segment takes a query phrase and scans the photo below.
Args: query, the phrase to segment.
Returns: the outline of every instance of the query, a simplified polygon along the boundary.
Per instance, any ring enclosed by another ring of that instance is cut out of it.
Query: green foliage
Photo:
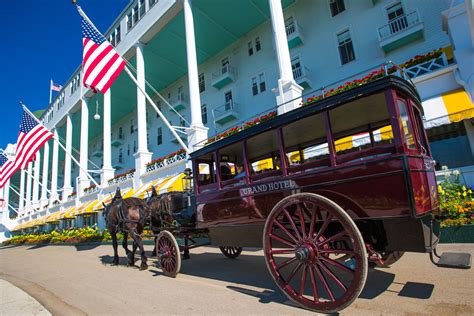
[[[60,231],[62,232],[54,231],[47,233],[40,234],[38,233],[18,235],[13,237],[5,242],[3,244],[21,244],[25,243],[27,244],[50,243],[70,243],[91,242],[108,241],[112,239],[108,231],[99,231],[98,228],[88,228],[71,229]]]
[[[455,170],[452,172],[446,172],[446,180],[438,185],[438,190],[440,202],[440,210],[445,219],[442,223],[442,226],[447,226],[471,224],[474,224],[474,203],[472,193],[472,189],[460,184],[459,181],[459,171]],[[455,178],[451,181],[451,174]]]

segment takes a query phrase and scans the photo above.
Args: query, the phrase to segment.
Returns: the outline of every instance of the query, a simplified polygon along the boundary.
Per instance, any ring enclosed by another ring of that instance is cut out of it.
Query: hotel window
[[[130,12],[127,16],[127,32],[130,31],[133,25],[132,22],[132,12]]]
[[[333,17],[337,15],[345,10],[345,7],[344,0],[329,0],[331,14]]]
[[[119,127],[118,136],[119,139],[123,139],[123,131],[122,127]]]
[[[266,88],[265,77],[263,73],[262,73],[260,74],[259,75],[259,83],[260,93],[265,92],[266,90]]]
[[[149,8],[150,8],[159,1],[157,0],[149,0]]]
[[[254,96],[258,94],[258,88],[257,79],[258,78],[254,77],[252,79],[252,93]]]
[[[134,121],[135,120],[131,119],[130,128],[130,133],[133,134],[134,132]]]
[[[130,144],[128,144],[127,151],[127,155],[130,156]]]
[[[351,37],[350,32],[349,30],[346,30],[342,32],[337,34],[339,53],[340,54],[341,64],[343,65],[351,61],[355,60],[355,57],[353,45]]]
[[[261,49],[261,44],[260,39],[261,38],[257,37],[255,39],[255,44],[256,52],[260,51]]]
[[[206,104],[202,104],[201,106],[202,122],[203,124],[207,124],[208,123],[207,112],[207,108]]]
[[[250,42],[248,42],[248,55],[251,56],[253,55],[253,45],[252,41]]]
[[[121,147],[119,150],[119,153],[118,162],[121,163],[123,162],[123,151]]]
[[[399,2],[390,6],[386,9],[389,22],[390,28],[391,33],[393,34],[405,29],[408,25],[408,22],[403,9],[402,4]]]
[[[185,122],[184,118],[180,117],[180,125],[181,127],[185,127],[186,125],[186,120]]]
[[[200,73],[199,76],[199,92],[201,93],[205,91],[205,80],[204,73]]]
[[[132,22],[133,20],[133,25],[134,25],[138,22],[139,18],[138,5],[139,7],[138,2],[133,9],[133,17]]]
[[[115,47],[116,46],[115,41],[115,37],[113,32],[109,37],[109,43],[113,46]]]
[[[116,28],[115,33],[116,33],[115,35],[115,39],[116,45],[120,43],[121,39],[121,29],[120,25]]]
[[[136,153],[137,149],[137,141],[135,140],[134,139],[133,152]]]
[[[156,101],[157,108],[158,108],[161,113],[162,110],[161,105],[161,101]],[[157,112],[156,114],[156,118],[159,118],[159,114]]]
[[[162,129],[160,126],[157,130],[157,145],[161,145],[163,140],[162,137]]]
[[[139,0],[139,16],[140,14],[139,19],[140,19],[144,16],[146,12],[145,11],[146,9],[145,4],[145,0]]]

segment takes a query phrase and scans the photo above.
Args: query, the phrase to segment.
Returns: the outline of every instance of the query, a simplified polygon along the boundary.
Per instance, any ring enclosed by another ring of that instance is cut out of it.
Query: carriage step
[[[444,252],[446,253],[442,253],[441,257],[436,265],[440,267],[454,268],[461,269],[470,269],[471,267],[471,254],[467,253],[462,253]]]

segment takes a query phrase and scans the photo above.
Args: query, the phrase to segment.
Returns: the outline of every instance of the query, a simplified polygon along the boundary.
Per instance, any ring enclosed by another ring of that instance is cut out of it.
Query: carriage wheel
[[[300,193],[285,198],[276,205],[268,217],[265,226],[263,240],[265,258],[267,266],[278,287],[294,302],[308,309],[319,312],[328,313],[339,311],[350,305],[358,296],[362,290],[366,280],[368,267],[367,255],[363,239],[356,225],[347,213],[339,205],[324,197],[309,193]]]
[[[162,269],[165,275],[174,278],[179,273],[181,265],[180,249],[176,240],[174,236],[168,231],[163,231],[157,236],[156,246],[157,256],[160,263]]]
[[[224,255],[229,258],[234,259],[238,257],[241,253],[243,249],[242,247],[223,246],[219,247],[219,248]]]

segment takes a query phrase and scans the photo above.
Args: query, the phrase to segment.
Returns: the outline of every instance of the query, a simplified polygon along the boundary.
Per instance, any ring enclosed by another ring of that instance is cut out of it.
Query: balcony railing
[[[301,32],[301,28],[295,21],[291,21],[290,23],[285,26],[287,38],[288,40],[288,46],[290,49],[299,45],[303,43],[303,38]]]
[[[308,76],[309,72],[308,68],[304,66],[301,65],[301,64],[297,67],[293,67],[293,75],[294,79],[297,83],[305,88],[307,88],[311,87],[311,82]]]
[[[437,58],[434,58],[430,60],[425,62],[405,69],[406,74],[411,78],[413,78],[435,71],[444,67],[448,65],[447,58],[446,60],[446,56],[443,52],[443,54]]]
[[[380,40],[384,40],[402,32],[412,27],[421,23],[419,16],[417,11],[413,11],[413,12],[400,16],[392,20],[387,24],[381,27],[379,27],[378,31]]]
[[[172,99],[170,100],[170,104],[176,111],[180,111],[184,109],[188,106],[188,100],[189,100],[188,96],[184,93],[179,93],[177,97],[178,98]]]
[[[166,166],[172,165],[178,162],[186,159],[187,155],[186,153],[181,153],[179,154],[169,158],[167,158],[157,163],[150,165],[146,167],[146,171],[147,173],[150,172],[160,169]]]
[[[214,109],[213,112],[215,120],[216,123],[223,124],[238,118],[238,104],[232,100],[228,100],[225,104]]]
[[[215,88],[220,89],[226,85],[230,83],[235,81],[236,72],[235,68],[229,65],[229,64],[225,64],[227,65],[222,66],[220,71],[212,74],[212,84]]]

